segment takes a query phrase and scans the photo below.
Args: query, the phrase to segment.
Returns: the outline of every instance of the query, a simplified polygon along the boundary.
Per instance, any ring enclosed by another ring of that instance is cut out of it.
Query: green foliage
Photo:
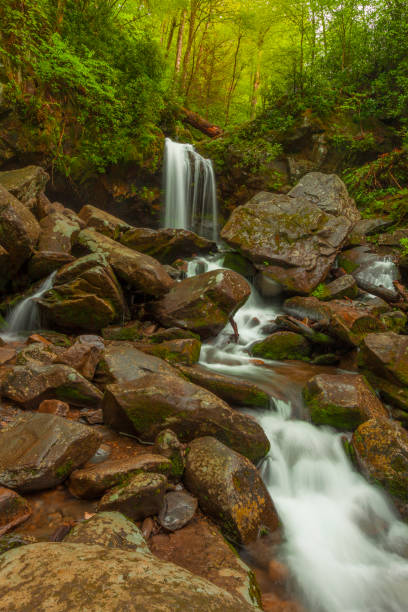
[[[402,238],[400,241],[400,245],[402,249],[402,255],[404,256],[408,256],[408,238]]]

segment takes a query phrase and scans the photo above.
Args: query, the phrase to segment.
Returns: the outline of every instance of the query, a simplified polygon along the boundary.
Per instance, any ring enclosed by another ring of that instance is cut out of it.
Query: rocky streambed
[[[262,193],[235,210],[221,234],[225,244],[218,245],[186,230],[134,228],[90,203],[77,214],[43,195],[48,176],[38,167],[0,173],[0,236],[4,323],[0,351],[0,608],[7,610],[302,610],[335,612],[345,610],[404,611],[408,570],[408,531],[403,522],[408,517],[408,360],[406,264],[383,220],[363,220],[339,177],[311,172],[287,195]],[[35,329],[13,329],[9,312],[25,299],[24,308],[37,309]]]

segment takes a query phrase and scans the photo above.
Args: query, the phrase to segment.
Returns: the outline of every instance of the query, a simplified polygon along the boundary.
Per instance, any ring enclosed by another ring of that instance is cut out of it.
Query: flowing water
[[[163,223],[165,228],[174,228],[190,230],[215,241],[218,235],[217,226],[217,220],[218,212],[217,207],[216,184],[214,172],[211,160],[206,159],[196,152],[193,146],[189,144],[176,143],[167,138],[165,145],[164,167],[165,199],[165,212]]]
[[[6,340],[11,341],[20,337],[22,333],[32,331],[40,328],[41,321],[39,308],[37,302],[40,297],[52,288],[56,272],[47,277],[34,293],[20,302],[11,310],[6,319],[6,331],[2,334],[2,338]]]

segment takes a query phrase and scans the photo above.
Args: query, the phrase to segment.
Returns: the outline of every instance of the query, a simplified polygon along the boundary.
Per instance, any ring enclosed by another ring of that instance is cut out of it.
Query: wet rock
[[[44,400],[39,406],[38,411],[39,413],[52,414],[63,417],[65,417],[69,414],[70,406],[65,402],[57,400]]]
[[[24,612],[28,610],[51,610],[57,607],[59,612],[70,612],[74,609],[107,612],[113,610],[146,610],[146,601],[150,608],[167,612],[178,610],[224,612],[251,612],[254,608],[207,581],[175,565],[163,562],[147,554],[86,544],[39,543],[10,551],[0,557],[0,609],[12,609],[16,612]]]
[[[103,255],[91,255],[79,259],[72,263],[60,269],[56,277],[53,288],[44,295],[39,301],[40,306],[50,322],[63,329],[80,329],[88,331],[98,331],[102,328],[126,316],[127,310],[122,290],[111,268]]]
[[[199,365],[196,365],[192,367],[178,366],[178,369],[192,382],[204,388],[218,396],[226,402],[235,406],[250,407],[268,408],[270,404],[270,399],[267,393],[255,384],[235,377],[226,376],[207,369]]]
[[[137,348],[143,352],[150,354],[165,360],[171,364],[182,364],[190,366],[198,362],[200,356],[201,346],[201,342],[196,339],[178,339],[176,340],[164,341],[158,344],[137,344]]]
[[[200,336],[188,330],[175,327],[165,329],[161,329],[150,334],[148,337],[148,341],[156,344],[168,341],[178,340],[193,339],[199,340]]]
[[[335,340],[327,334],[317,331],[307,324],[290,316],[284,315],[278,315],[273,323],[275,330],[280,330],[291,331],[297,334],[301,334],[303,336],[313,344],[325,346],[331,346],[335,344]]]
[[[12,533],[14,534],[8,534],[0,537],[0,555],[1,555],[8,551],[18,547],[23,546],[30,544],[36,543],[37,541],[34,537],[23,534]]]
[[[319,323],[319,330],[342,341],[347,346],[358,346],[366,335],[372,332],[380,332],[385,330],[384,325],[376,315],[376,311],[372,312],[368,305],[344,300],[333,300],[329,302],[321,302],[315,297],[296,297],[285,300],[284,311],[288,314],[301,320],[307,319],[313,323]]]
[[[158,434],[155,440],[154,451],[167,458],[172,463],[171,475],[177,478],[182,476],[184,471],[185,463],[183,448],[176,434],[171,429],[165,429]]]
[[[105,211],[91,205],[84,205],[79,213],[79,217],[83,220],[88,228],[92,228],[101,234],[113,239],[117,239],[121,233],[132,229],[130,225]]]
[[[378,236],[378,244],[381,246],[392,246],[401,247],[401,240],[408,238],[408,228],[401,228],[389,233],[385,233]]]
[[[172,474],[173,468],[171,461],[160,455],[150,453],[146,453],[121,459],[113,460],[107,460],[101,463],[88,465],[79,470],[75,470],[70,476],[69,485],[70,492],[77,497],[87,499],[93,499],[101,496],[109,489],[119,484],[124,484],[134,476],[141,472],[150,472],[168,475]]]
[[[277,530],[279,521],[272,500],[255,467],[249,461],[214,438],[210,437],[196,438],[189,446],[187,457],[184,479],[187,487],[198,499],[201,509],[219,524],[229,539],[241,544],[249,543],[257,538],[262,526],[272,531]]]
[[[274,360],[283,360],[287,359],[300,360],[306,360],[310,356],[311,350],[310,344],[302,335],[287,331],[280,331],[272,334],[264,340],[253,345],[251,349],[251,354],[256,357]]]
[[[406,327],[408,321],[408,317],[404,312],[400,311],[391,311],[381,315],[381,320],[385,326],[387,330],[392,331],[398,333],[403,331]]]
[[[104,344],[87,343],[83,341],[77,341],[77,342],[60,354],[58,358],[58,363],[64,364],[72,367],[84,377],[90,380],[94,378],[95,371],[100,359],[104,348]]]
[[[393,280],[399,280],[400,276],[398,268],[389,256],[382,256],[371,250],[371,246],[361,246],[341,252],[338,262],[339,266],[355,278],[358,286],[362,289],[368,292],[379,296],[386,300],[394,301],[398,298],[398,294],[393,284]]]
[[[0,365],[3,365],[9,363],[14,362],[17,353],[15,348],[9,348],[6,346],[2,347],[4,346],[0,347]]]
[[[31,209],[35,208],[37,198],[43,191],[49,179],[49,175],[41,167],[32,165],[20,169],[0,172],[0,184],[17,199]]]
[[[263,270],[263,276],[269,280],[279,284],[285,291],[306,294],[314,290],[326,277],[338,253],[345,241],[351,227],[350,221],[343,216],[335,217],[324,212],[303,197],[294,198],[284,195],[261,192],[245,205],[235,209],[221,233],[222,238],[253,262],[258,269]]]
[[[378,217],[366,219],[361,219],[355,224],[349,237],[349,243],[353,245],[359,245],[364,244],[366,237],[376,234],[383,231],[392,225],[393,221],[389,219],[385,219]]]
[[[182,528],[192,520],[198,508],[198,503],[197,499],[189,494],[185,491],[174,491],[166,494],[164,500],[163,505],[158,518],[160,525],[168,531],[176,531]]]
[[[198,512],[193,520],[182,529],[172,533],[159,533],[150,539],[149,544],[154,555],[165,561],[174,563],[211,582],[217,586],[229,592],[245,605],[252,604],[256,609],[261,608],[259,588],[253,573],[236,553],[232,546],[227,543],[215,525]],[[240,604],[236,611],[241,610]]]
[[[7,488],[0,486],[0,536],[1,536],[25,521],[31,516],[31,508],[26,500],[15,492]]]
[[[89,519],[77,524],[64,539],[64,542],[76,544],[88,544],[101,546],[112,549],[120,548],[119,549],[137,552],[150,556],[151,554],[139,528],[122,514],[118,512],[99,512]]]
[[[23,492],[40,490],[53,487],[62,482],[69,476],[72,471],[83,464],[92,457],[100,444],[102,438],[94,429],[54,415],[31,413],[17,420],[8,428],[0,431],[0,484]]]
[[[112,326],[104,328],[102,331],[103,338],[107,340],[126,341],[135,341],[143,339],[143,326],[142,322],[138,321],[133,321],[123,326]]]
[[[389,493],[404,516],[408,518],[408,432],[398,424],[389,420],[382,420],[372,419],[360,425],[353,435],[352,442],[360,468],[369,480],[380,485]]]
[[[155,297],[160,297],[166,293],[173,286],[174,282],[159,262],[146,254],[139,253],[129,248],[122,245],[92,229],[85,229],[80,232],[78,239],[79,244],[91,253],[101,253],[106,255],[112,268],[121,280],[129,284],[132,289],[148,296]]]
[[[269,442],[264,432],[254,418],[233,410],[223,401],[211,393],[172,374],[149,374],[133,382],[110,385],[106,388],[103,404],[104,419],[105,423],[118,431],[133,434],[145,441],[153,441],[161,430],[168,428],[175,432],[182,442],[188,442],[196,437],[204,435],[212,435],[256,463],[268,453]]]
[[[14,366],[3,381],[3,396],[28,408],[36,408],[45,399],[58,399],[78,407],[94,407],[99,405],[102,399],[101,391],[73,369],[65,365],[37,365],[32,364],[24,366]]]
[[[37,243],[40,233],[40,228],[38,222],[28,208],[7,191],[0,184],[0,245],[2,248],[0,255],[0,264],[3,277],[0,284],[4,285],[7,280],[14,277],[25,261],[29,258]]]
[[[148,355],[137,349],[134,343],[122,341],[113,341],[106,346],[97,370],[96,380],[102,386],[112,383],[118,383],[135,381],[145,376],[150,373],[156,373],[167,374],[177,376],[179,372],[163,360],[154,356]]]
[[[306,403],[310,410],[311,418],[316,425],[328,425],[338,429],[354,431],[361,423],[373,418],[387,418],[387,412],[368,384],[363,376],[350,374],[320,374],[311,379],[304,389],[303,393]]]
[[[147,473],[139,473],[128,480],[123,484],[116,486],[105,494],[100,501],[98,508],[102,511],[120,511],[132,520],[141,520],[149,516],[157,515],[160,511],[162,507],[167,486],[167,479],[163,474]]]
[[[167,327],[177,326],[198,333],[202,339],[217,335],[225,326],[233,315],[247,300],[251,292],[250,287],[245,279],[235,272],[228,270],[215,270],[198,276],[186,279],[175,285],[164,298],[154,306],[154,315],[161,324]]]
[[[144,228],[133,228],[120,236],[120,242],[126,246],[137,251],[148,254],[164,264],[170,264],[178,258],[183,258],[206,253],[216,249],[216,243],[200,236],[190,231],[182,229],[167,229],[155,230]]]
[[[341,299],[346,297],[352,299],[356,298],[359,294],[359,290],[355,279],[352,275],[346,274],[325,285],[319,285],[313,295],[323,301],[328,301],[334,299]]]
[[[69,253],[45,251],[39,251],[34,254],[29,263],[28,272],[31,279],[36,280],[42,279],[48,276],[53,272],[70,263],[74,262],[75,258]]]
[[[287,194],[292,197],[308,201],[314,204],[327,213],[337,217],[342,216],[347,218],[353,223],[359,221],[361,216],[356,206],[355,202],[349,195],[346,187],[342,180],[336,175],[332,174],[325,174],[318,172],[312,172],[305,175],[293,189]]]

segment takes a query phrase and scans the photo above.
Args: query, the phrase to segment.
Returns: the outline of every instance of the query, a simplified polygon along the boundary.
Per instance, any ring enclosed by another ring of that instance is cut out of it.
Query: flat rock
[[[341,430],[349,430],[353,431],[362,423],[373,418],[387,418],[388,414],[381,402],[374,393],[363,376],[350,374],[319,374],[311,379],[306,386],[303,393],[306,403],[310,410],[312,422],[318,425],[328,425]]]
[[[174,285],[167,295],[154,306],[153,313],[157,320],[166,327],[178,327],[190,330],[205,338],[217,335],[225,326],[233,315],[247,300],[251,292],[250,286],[242,276],[235,272],[228,270],[216,270],[186,279]]]
[[[73,470],[85,463],[93,456],[101,442],[101,437],[93,428],[53,415],[30,413],[17,420],[8,428],[0,431],[0,484],[23,492],[40,490],[53,487],[65,480]]]
[[[198,503],[197,499],[185,491],[171,491],[165,495],[163,505],[158,518],[160,525],[168,531],[175,531],[182,528],[192,520],[198,508]]]
[[[167,486],[167,479],[163,474],[147,473],[140,473],[131,477],[123,483],[108,491],[102,498],[99,503],[98,508],[101,511],[118,511],[124,514],[132,520],[141,520],[150,516],[156,515],[161,511]]]
[[[184,479],[187,488],[198,498],[201,509],[218,523],[229,539],[241,544],[246,544],[257,539],[263,526],[272,531],[277,530],[279,522],[274,505],[264,484],[257,470],[251,462],[212,437],[196,438],[189,446],[187,457]]]
[[[336,217],[323,211],[315,204],[303,197],[291,197],[286,195],[261,192],[246,204],[235,209],[221,233],[222,238],[246,257],[251,260],[267,279],[280,286],[284,291],[301,294],[310,293],[325,279],[338,253],[345,242],[351,227],[351,222],[344,216]]]
[[[0,536],[1,536],[25,521],[31,516],[31,510],[27,501],[16,492],[4,487],[0,486]]]
[[[106,424],[120,432],[130,433],[145,441],[153,441],[161,430],[168,428],[175,432],[182,442],[189,442],[196,437],[204,435],[212,435],[256,463],[268,453],[269,442],[262,428],[252,417],[233,410],[223,401],[208,391],[172,374],[149,374],[135,381],[107,386],[103,402],[104,420]]]
[[[173,467],[171,461],[160,455],[151,453],[147,453],[116,460],[108,460],[95,464],[86,466],[80,470],[76,470],[70,475],[69,486],[70,492],[75,496],[80,498],[91,499],[100,497],[109,489],[121,483],[125,482],[135,475],[142,471],[147,472],[160,473],[166,475],[171,475]]]
[[[0,609],[16,612],[46,611],[71,612],[76,609],[91,612],[110,612],[114,610],[130,610],[170,612],[180,611],[199,612],[206,610],[213,612],[253,612],[254,607],[240,600],[206,580],[198,577],[176,565],[165,563],[147,554],[86,544],[38,543],[11,550],[0,557]]]

